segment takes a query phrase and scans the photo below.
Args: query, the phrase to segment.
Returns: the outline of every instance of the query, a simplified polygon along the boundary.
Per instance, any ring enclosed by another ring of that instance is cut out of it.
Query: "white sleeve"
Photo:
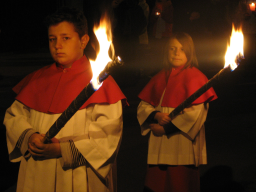
[[[202,103],[204,104],[192,105],[191,107],[187,108],[180,114],[175,117],[172,121],[172,122],[177,128],[181,130],[184,135],[191,140],[195,140],[194,139],[200,130],[204,123],[206,119],[209,106],[209,103]]]
[[[29,136],[35,132],[32,128],[31,124],[27,121],[30,115],[30,109],[18,101],[16,99],[13,104],[6,111],[4,119],[4,125],[6,126],[6,130],[7,144],[9,155],[10,161],[15,162],[19,161],[22,154],[23,156],[26,151],[27,151],[27,146],[26,144]]]
[[[91,105],[87,107],[86,118],[86,123],[88,127],[89,133],[87,138],[80,138],[79,140],[73,139],[75,146],[86,160],[96,171],[103,175],[107,174],[108,167],[105,171],[105,174],[102,168],[107,166],[104,165],[111,163],[111,157],[115,156],[121,139],[123,126],[122,105],[121,100],[114,104],[99,104]],[[99,170],[101,167],[103,171],[102,172]]]
[[[141,134],[144,135],[145,135],[150,131],[149,124],[145,122],[149,115],[156,110],[153,106],[148,103],[144,101],[141,101],[138,106],[137,109],[137,118],[139,123],[141,127]]]

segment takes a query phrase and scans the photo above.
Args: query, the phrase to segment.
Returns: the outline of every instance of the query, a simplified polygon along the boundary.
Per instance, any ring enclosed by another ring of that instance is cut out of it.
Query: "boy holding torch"
[[[84,50],[89,40],[87,24],[87,21],[83,14],[75,9],[63,8],[46,18],[46,23],[48,28],[49,46],[50,52],[55,62],[54,64],[42,68],[27,76],[17,85],[13,89],[17,94],[16,100],[6,112],[4,120],[7,136],[7,143],[10,162],[16,162],[20,161],[20,167],[17,186],[17,191],[58,191],[62,192],[67,191],[93,191],[97,192],[102,191],[115,191],[113,172],[113,168],[121,139],[123,122],[122,121],[122,106],[127,100],[111,76],[106,79],[102,85],[81,107],[52,140],[52,142],[45,144],[42,142],[44,135],[56,120],[90,81],[92,77],[92,70],[89,62],[84,54]]]

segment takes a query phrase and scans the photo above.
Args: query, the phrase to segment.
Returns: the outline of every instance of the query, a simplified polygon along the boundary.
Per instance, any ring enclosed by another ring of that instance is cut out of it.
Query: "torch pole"
[[[86,86],[80,93],[72,102],[68,107],[59,117],[55,122],[49,129],[45,135],[43,139],[43,143],[50,143],[52,138],[58,134],[58,133],[65,125],[69,120],[80,108],[90,97],[95,91],[91,83],[91,82],[86,85]],[[112,62],[106,66],[104,70],[100,73],[99,77],[99,81],[100,83],[104,81],[109,75],[110,72],[113,67],[114,66],[118,65],[122,65],[123,63],[122,61],[115,57],[114,57]]]
[[[79,109],[90,97],[95,91],[91,83],[88,83],[87,85],[80,93],[72,102],[69,106],[60,116],[50,128],[45,135],[45,136],[43,139],[43,143],[50,143],[50,140],[64,127],[67,122]]]
[[[198,98],[209,89],[222,77],[227,73],[231,71],[230,67],[229,66],[227,67],[222,69],[215,75],[204,85],[195,92],[185,100],[169,114],[169,117],[172,119],[185,109],[187,107],[191,105],[193,101],[194,101]]]

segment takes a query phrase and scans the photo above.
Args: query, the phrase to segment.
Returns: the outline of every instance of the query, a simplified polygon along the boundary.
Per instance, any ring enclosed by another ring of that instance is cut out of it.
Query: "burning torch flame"
[[[230,45],[231,46],[227,45],[227,49],[225,57],[225,66],[224,68],[228,67],[230,65],[231,70],[235,70],[237,68],[238,64],[238,59],[239,59],[243,58],[244,55],[243,50],[243,46],[244,40],[242,31],[241,27],[237,30],[234,29],[234,24],[232,27],[232,32],[230,40]]]
[[[95,61],[91,60],[90,61],[93,74],[91,81],[93,88],[96,90],[100,88],[102,84],[102,82],[99,82],[99,75],[101,72],[112,59],[109,56],[109,51],[110,45],[112,49],[113,48],[112,43],[112,38],[110,21],[108,20],[106,14],[100,21],[100,22],[99,26],[94,26],[94,28],[93,30],[98,40],[99,44],[99,53],[98,53],[96,58]]]

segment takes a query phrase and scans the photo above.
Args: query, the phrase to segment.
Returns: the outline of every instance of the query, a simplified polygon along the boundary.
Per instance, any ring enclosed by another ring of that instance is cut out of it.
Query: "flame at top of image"
[[[91,83],[93,87],[95,90],[99,89],[102,84],[102,82],[99,82],[99,75],[104,69],[109,62],[113,60],[109,57],[109,49],[112,44],[112,37],[110,20],[108,19],[106,15],[103,16],[100,21],[99,26],[94,26],[93,30],[98,40],[99,44],[99,52],[97,55],[95,60],[90,60],[93,76],[91,80]]]
[[[230,43],[231,44],[227,45],[227,49],[225,57],[225,64],[224,68],[228,67],[230,65],[231,70],[235,70],[237,67],[239,63],[238,62],[239,59],[243,58],[244,54],[243,51],[244,39],[241,26],[238,30],[235,30],[234,25],[232,27],[232,33],[230,39]]]

